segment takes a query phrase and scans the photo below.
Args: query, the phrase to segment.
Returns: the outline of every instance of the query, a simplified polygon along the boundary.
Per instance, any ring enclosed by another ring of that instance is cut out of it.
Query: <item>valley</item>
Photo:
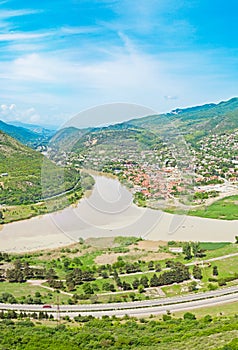
[[[192,329],[195,321],[202,330],[205,323],[210,332],[210,345],[213,350],[218,338],[225,344],[230,342],[229,335],[235,336],[236,332],[238,250],[237,245],[237,200],[238,130],[235,117],[237,112],[237,98],[224,103],[174,111],[167,115],[151,116],[107,127],[81,130],[74,128],[66,128],[55,134],[51,140],[44,140],[36,145],[23,145],[5,133],[0,133],[1,160],[0,167],[1,178],[0,283],[0,326],[3,337],[7,336],[6,320],[17,329],[42,324],[46,333],[51,328],[69,329],[80,326],[86,333],[91,321],[99,327],[106,320],[116,324],[114,332],[125,323],[137,325],[153,324],[165,330],[164,339],[160,331],[160,341],[152,340],[157,349],[163,349],[163,342],[172,349],[184,349],[184,344],[192,349],[191,343],[204,346],[201,330],[198,344],[194,334],[180,344],[179,335],[188,325]],[[127,348],[126,341],[115,335],[111,344],[120,344]],[[180,330],[175,332],[176,321],[180,323]],[[139,345],[148,343],[140,336]],[[229,329],[221,325],[229,321]],[[169,336],[169,328],[173,329],[173,337]],[[105,344],[95,338],[95,344]]]

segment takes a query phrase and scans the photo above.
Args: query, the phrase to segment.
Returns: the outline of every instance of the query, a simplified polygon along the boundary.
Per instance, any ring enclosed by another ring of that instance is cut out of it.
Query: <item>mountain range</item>
[[[173,110],[169,113],[147,116],[104,127],[99,127],[82,129],[78,129],[74,127],[68,127],[57,131],[45,128],[40,126],[18,122],[13,122],[10,125],[0,120],[0,130],[15,138],[24,144],[33,148],[37,148],[37,146],[46,145],[51,141],[55,148],[66,149],[71,149],[77,142],[77,148],[82,148],[86,141],[94,138],[105,139],[105,133],[110,138],[119,137],[132,138],[138,139],[138,135],[142,133],[145,145],[151,137],[151,132],[163,136],[170,132],[170,134],[179,134],[184,136],[186,140],[195,145],[198,140],[212,132],[216,133],[220,133],[238,128],[238,98],[235,97],[229,100],[221,102],[217,104],[211,103],[200,106],[191,107],[182,109],[178,108]]]
[[[9,124],[4,122],[0,120],[0,130],[5,133],[21,142],[22,143],[32,148],[37,148],[37,146],[41,145],[46,144],[55,132],[54,130],[49,130],[39,126],[31,125],[18,122],[13,122],[13,124]]]
[[[98,127],[94,128],[80,129],[69,127],[61,130],[56,133],[53,138],[55,148],[60,149],[77,151],[102,143],[116,143],[119,139],[121,144],[126,143],[126,140],[138,141],[142,145],[153,148],[164,139],[170,137],[171,140],[178,136],[182,136],[187,141],[195,147],[196,143],[204,137],[212,133],[220,134],[231,131],[238,128],[238,98],[235,97],[227,101],[216,104],[208,104],[182,109],[176,109],[168,113],[148,116],[123,122],[105,127]]]

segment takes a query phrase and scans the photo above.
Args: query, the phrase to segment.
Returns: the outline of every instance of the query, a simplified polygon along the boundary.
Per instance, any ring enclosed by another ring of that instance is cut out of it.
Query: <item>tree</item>
[[[217,266],[213,266],[213,276],[218,276],[219,272],[218,274],[218,267]]]
[[[140,284],[140,282],[138,278],[137,277],[134,281],[133,279],[132,285],[134,289],[137,289]]]
[[[4,221],[4,215],[2,211],[0,211],[0,223],[3,223]]]
[[[73,291],[75,289],[75,285],[73,281],[69,282],[67,282],[67,285],[68,291]]]
[[[13,263],[15,269],[20,270],[21,270],[22,266],[20,259],[16,259]]]
[[[202,278],[202,272],[200,267],[196,265],[193,267],[193,275],[195,279],[197,279],[201,280]]]
[[[210,291],[215,290],[218,288],[217,285],[210,283],[208,285],[208,290],[212,290]]]
[[[140,285],[141,283],[144,287],[145,288],[149,287],[148,283],[148,279],[147,276],[142,276],[144,277],[141,277],[140,281]]]
[[[204,321],[204,322],[208,323],[212,322],[212,316],[210,315],[205,315],[203,319]]]
[[[194,257],[198,257],[200,252],[200,243],[198,242],[192,242],[192,250]]]
[[[24,282],[24,276],[22,271],[18,269],[14,268],[16,269],[10,269],[12,270],[8,269],[6,272],[6,277],[9,282],[17,282],[21,283]]]
[[[85,283],[85,285],[84,283],[82,287],[84,294],[94,294],[94,292],[90,284],[91,283]]]
[[[132,289],[130,283],[128,283],[124,281],[123,280],[122,286],[123,290],[131,290]]]
[[[236,239],[235,243],[238,244],[238,236],[235,236],[235,241]]]
[[[157,263],[155,266],[155,268],[156,272],[160,272],[162,269],[160,263]]]
[[[159,286],[159,279],[155,273],[150,280],[150,285],[151,287],[155,287]]]
[[[174,262],[171,260],[166,260],[165,264],[166,266],[166,268],[172,268],[174,266]]]
[[[190,293],[191,292],[197,290],[197,282],[196,281],[192,281],[189,285],[188,289]]]
[[[34,277],[34,273],[32,268],[30,267],[28,262],[24,262],[23,265],[23,270],[25,279],[30,279]]]
[[[104,282],[102,285],[102,289],[106,291],[110,291],[114,292],[115,291],[115,287],[114,284],[108,282]]]
[[[56,280],[50,279],[52,280],[48,280],[49,285],[51,288],[58,289],[63,289],[64,287],[64,285],[62,281],[60,280]]]
[[[186,320],[196,320],[196,316],[193,314],[189,312],[186,312],[183,317],[185,321]]]
[[[144,287],[141,283],[138,287],[138,291],[139,293],[143,293],[145,290],[144,291]]]
[[[148,268],[149,270],[153,270],[154,268],[154,263],[155,262],[151,261],[148,263]]]
[[[191,247],[190,243],[185,243],[183,247],[183,253],[185,254],[185,258],[186,260],[190,260],[192,257],[191,251]]]
[[[107,279],[109,277],[107,272],[106,271],[102,271],[101,274],[101,275],[103,279]]]
[[[133,302],[135,300],[136,294],[134,292],[130,292],[129,295],[129,296]]]
[[[46,273],[45,278],[46,276],[47,281],[48,280],[56,279],[57,277],[57,275],[54,269],[52,268],[50,268]]]

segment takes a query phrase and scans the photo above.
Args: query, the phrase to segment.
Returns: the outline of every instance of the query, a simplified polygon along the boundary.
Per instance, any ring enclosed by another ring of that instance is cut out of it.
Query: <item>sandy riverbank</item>
[[[5,251],[16,252],[31,251],[46,248],[53,248],[70,244],[77,241],[80,237],[84,238],[95,237],[106,237],[122,235],[127,235],[140,236],[146,239],[167,241],[172,240],[187,241],[191,240],[196,241],[228,241],[233,242],[235,235],[238,235],[238,221],[230,221],[209,219],[187,216],[178,216],[146,208],[138,208],[133,203],[131,193],[116,180],[111,178],[95,176],[96,183],[91,195],[87,198],[83,198],[79,203],[77,207],[72,206],[57,213],[47,214],[43,216],[4,225],[0,231],[0,250]]]

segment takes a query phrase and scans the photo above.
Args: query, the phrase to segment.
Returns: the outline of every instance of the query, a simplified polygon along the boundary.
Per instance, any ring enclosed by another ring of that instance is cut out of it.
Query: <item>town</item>
[[[105,131],[93,135],[85,141],[79,151],[73,149],[68,153],[64,151],[57,155],[56,162],[79,169],[91,169],[101,172],[113,174],[133,193],[136,204],[143,206],[149,206],[153,208],[165,208],[171,206],[175,206],[183,208],[209,204],[218,199],[238,194],[238,130],[221,134],[212,134],[201,139],[194,148],[188,141],[183,147],[180,142],[176,142],[166,139],[159,139],[155,147],[146,147],[130,137],[126,138],[115,137]],[[50,154],[52,159],[52,149]]]

